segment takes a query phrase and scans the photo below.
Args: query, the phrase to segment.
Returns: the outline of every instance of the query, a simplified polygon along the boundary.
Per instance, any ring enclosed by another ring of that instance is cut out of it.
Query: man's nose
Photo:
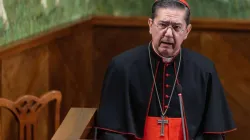
[[[167,27],[167,31],[165,32],[165,36],[170,37],[174,36],[173,35],[173,32],[171,27]]]

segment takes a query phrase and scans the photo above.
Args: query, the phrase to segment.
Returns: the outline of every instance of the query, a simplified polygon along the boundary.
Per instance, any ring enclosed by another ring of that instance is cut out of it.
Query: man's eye
[[[175,31],[176,30],[180,30],[182,28],[179,26],[174,26]]]
[[[179,26],[174,26],[174,28],[178,29],[182,28]]]
[[[160,24],[161,29],[162,28],[165,28],[167,26],[164,24]]]

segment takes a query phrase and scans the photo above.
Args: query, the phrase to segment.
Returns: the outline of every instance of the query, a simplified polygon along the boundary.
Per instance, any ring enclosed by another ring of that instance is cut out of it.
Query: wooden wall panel
[[[2,60],[1,79],[1,83],[2,89],[1,88],[2,95],[0,96],[14,101],[19,97],[28,94],[39,96],[44,92],[48,91],[48,50],[46,46],[44,47],[34,48],[23,52],[19,54],[3,58]],[[2,109],[1,113],[2,135],[2,140],[18,139],[18,124],[13,115],[6,109]],[[45,108],[41,114],[38,126],[39,140],[43,140],[48,134],[47,128],[48,116],[48,108]]]
[[[15,100],[20,96],[28,94],[39,96],[46,91],[51,90],[60,90],[63,94],[61,106],[61,121],[62,121],[71,107],[90,107],[97,106],[98,102],[96,102],[96,95],[92,93],[93,85],[92,48],[92,25],[85,21],[80,21],[52,31],[42,34],[30,39],[23,40],[19,42],[11,44],[7,49],[2,49],[0,52],[1,63],[3,61],[1,68],[1,97],[7,98],[11,100]],[[17,139],[18,130],[17,123],[11,113],[3,109],[0,112],[0,123],[1,131],[0,135],[3,140]],[[38,130],[39,135],[38,140],[50,140],[54,133],[53,108],[55,104],[51,104],[42,113],[41,118],[38,125],[39,131]]]
[[[69,35],[58,39],[52,42],[49,48],[50,52],[49,65],[50,77],[49,81],[50,89],[56,89],[61,91],[63,95],[62,101],[61,120],[65,117],[71,107],[83,107],[94,106],[96,103],[94,94],[92,94],[92,88],[93,84],[92,77],[93,73],[92,66],[92,36],[91,27],[89,23],[84,26],[76,26],[70,30],[73,30]]]

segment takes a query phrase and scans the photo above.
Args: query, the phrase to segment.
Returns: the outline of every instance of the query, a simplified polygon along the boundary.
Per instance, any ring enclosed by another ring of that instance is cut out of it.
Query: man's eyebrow
[[[160,19],[159,23],[168,24],[170,23],[176,25],[182,25],[182,23],[177,22],[173,22],[161,20]]]
[[[171,22],[169,21],[160,20],[159,23],[169,24]]]
[[[173,25],[180,26],[184,25],[183,24],[179,23],[173,23]]]

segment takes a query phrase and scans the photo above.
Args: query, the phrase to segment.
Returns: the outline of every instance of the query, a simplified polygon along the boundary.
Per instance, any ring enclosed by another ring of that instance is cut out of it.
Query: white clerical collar
[[[173,57],[165,57],[161,55],[156,51],[154,45],[153,47],[153,43],[152,45],[153,49],[156,54],[160,57],[161,57],[164,63],[168,63],[172,61]]]
[[[168,63],[172,61],[173,57],[168,57],[170,58],[163,57],[162,59],[164,63]]]

